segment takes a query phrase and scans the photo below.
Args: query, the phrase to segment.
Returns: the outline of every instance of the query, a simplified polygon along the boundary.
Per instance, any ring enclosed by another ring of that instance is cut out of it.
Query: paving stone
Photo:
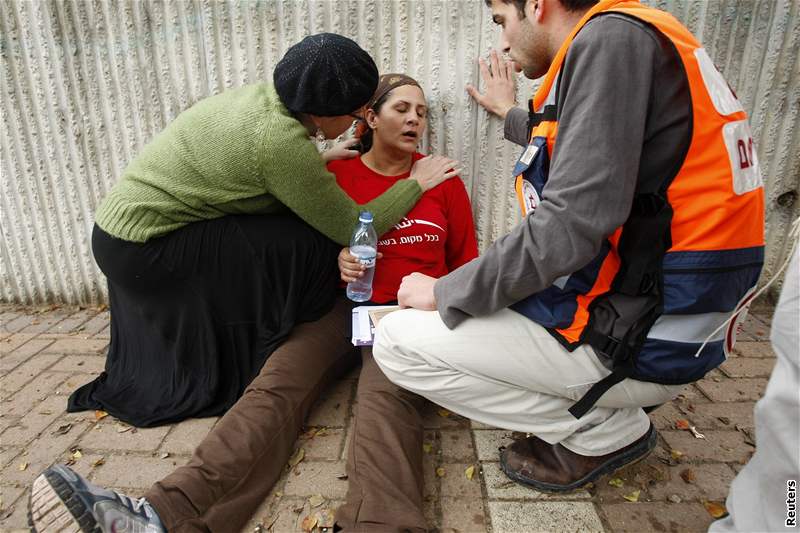
[[[59,434],[53,433],[61,422],[57,420],[42,432],[41,436],[24,448],[22,454],[12,459],[10,463],[3,468],[0,474],[4,484],[15,484],[19,486],[28,486],[39,473],[52,464],[68,450],[89,426],[88,422],[75,422],[67,433]],[[27,467],[23,471],[19,468],[22,463],[27,463]]]
[[[5,445],[25,446],[37,437],[42,431],[56,420],[62,417],[66,405],[65,398],[58,396],[50,396],[34,407],[26,414],[18,418],[16,423],[3,432],[0,436],[0,441]]]
[[[440,529],[445,532],[480,533],[486,532],[489,520],[485,513],[483,503],[480,497],[473,499],[443,497],[441,501],[442,515],[442,521]]]
[[[267,531],[267,527],[274,522],[271,518],[277,518],[273,513],[273,509],[277,509],[277,505],[279,502],[283,493],[281,488],[279,493],[281,496],[276,496],[276,491],[274,487],[264,499],[259,506],[253,513],[247,524],[241,529],[241,533],[254,533],[260,527],[260,531]],[[273,529],[272,531],[278,532]]]
[[[669,454],[663,453],[657,448],[655,452],[643,460],[626,466],[609,475],[604,476],[598,479],[590,490],[598,502],[605,504],[612,503],[623,503],[627,501],[624,497],[639,489],[640,492],[639,501],[649,501],[649,490],[656,485],[667,483],[671,475],[668,466],[660,461],[659,457],[669,457]],[[612,480],[623,483],[620,487],[609,484]]]
[[[0,517],[5,517],[0,520],[0,531],[8,531],[18,528],[28,531],[27,524],[27,512],[28,490],[27,488],[0,486]]]
[[[29,314],[23,313],[3,323],[3,330],[12,333],[17,333],[31,325],[36,318],[34,314]]]
[[[481,464],[482,475],[489,500],[589,500],[591,496],[588,491],[582,489],[563,494],[551,494],[543,493],[532,488],[521,485],[510,480],[500,468],[500,464],[496,462],[485,462]]]
[[[4,400],[4,405],[3,409],[6,416],[22,416],[26,414],[37,404],[46,397],[50,395],[61,385],[66,383],[72,377],[66,373],[46,371],[40,374],[35,380],[31,381],[21,389],[14,394],[9,400]]]
[[[734,358],[740,357],[763,358],[775,358],[775,355],[769,342],[737,341],[731,353],[731,357]]]
[[[165,426],[150,428],[132,428],[120,433],[121,428],[129,427],[107,417],[97,423],[96,427],[81,439],[80,446],[92,450],[138,451],[154,451],[159,448],[170,427]]]
[[[327,460],[335,460],[339,459],[344,442],[344,437],[345,433],[343,429],[326,429],[322,435],[316,435],[312,438],[306,439],[302,438],[298,440],[296,446],[301,447],[305,450],[305,458],[314,460],[318,459]]]
[[[97,484],[106,487],[119,487],[129,489],[145,489],[149,487],[155,482],[167,476],[176,468],[174,461],[168,461],[153,457],[144,457],[132,455],[112,455],[106,456],[104,464],[95,468],[92,481]]]
[[[104,354],[108,343],[102,339],[87,339],[76,337],[62,338],[55,341],[44,351],[47,353],[74,354]]]
[[[754,401],[761,398],[766,387],[768,379],[763,378],[738,378],[717,382],[706,379],[701,380],[695,384],[705,394],[715,402],[731,402]]]
[[[737,424],[743,428],[754,429],[754,410],[755,402],[730,402],[728,403],[718,403],[700,404],[695,407],[693,412],[687,413],[686,418],[701,430],[710,429],[733,430]]]
[[[694,384],[689,384],[677,395],[678,405],[689,404],[707,403],[711,400],[704,395],[701,391],[694,386]]]
[[[489,501],[488,506],[493,531],[507,533],[529,533],[533,531],[562,531],[603,532],[603,527],[592,503],[576,502],[539,501],[535,502],[503,502]]]
[[[274,523],[270,531],[277,533],[302,532],[301,524],[305,517],[314,511],[325,509],[334,510],[344,502],[339,499],[328,499],[322,506],[312,510],[305,497],[290,497],[286,496],[279,499],[271,508],[268,516],[260,516],[263,520],[264,527],[274,520]],[[242,533],[253,533],[253,527],[248,528],[246,527],[242,529]],[[299,509],[301,512],[294,512]],[[255,518],[260,518],[257,514]]]
[[[476,446],[477,458],[482,461],[499,461],[498,449],[500,446],[507,445],[513,442],[512,432],[505,430],[473,430]]]
[[[110,315],[108,311],[104,311],[99,313],[82,325],[82,329],[80,332],[81,336],[90,337],[96,335],[109,327],[110,321]]]
[[[110,326],[107,326],[93,336],[93,338],[98,339],[110,340]]]
[[[633,503],[627,502],[623,504],[602,505],[601,508],[612,531],[638,533],[645,531],[672,532],[706,532],[712,519],[701,503]]]
[[[288,496],[305,496],[315,494],[320,494],[326,498],[343,499],[347,489],[347,481],[336,478],[345,472],[345,465],[344,461],[330,462],[319,462],[303,461],[288,475],[287,482],[283,493]]]
[[[658,430],[667,429],[674,429],[676,420],[688,418],[681,410],[679,410],[675,402],[667,402],[648,414],[653,424]]]
[[[720,370],[727,376],[731,378],[769,377],[775,364],[775,359],[769,358],[748,358],[741,357],[729,359],[721,365]]]
[[[354,390],[354,383],[350,381],[337,381],[323,393],[317,403],[312,408],[306,424],[308,426],[344,427],[346,423],[347,417],[349,417]]]
[[[83,325],[98,313],[94,310],[85,309],[73,312],[64,319],[48,329],[46,333],[55,334],[66,334],[80,332]]]
[[[697,439],[688,431],[679,431],[662,431],[661,435],[671,449],[678,450],[690,457],[701,458],[713,462],[736,462],[743,463],[750,459],[754,448],[746,444],[744,435],[738,431],[719,431],[711,430],[703,432],[705,439]]]
[[[423,497],[427,499],[438,499],[440,490],[440,479],[436,475],[436,470],[440,465],[439,456],[434,453],[423,455]]]
[[[738,339],[746,340],[765,341],[769,341],[770,327],[753,314],[748,314],[748,315],[740,326],[737,336]]]
[[[159,448],[159,451],[180,455],[191,455],[203,439],[218,421],[220,417],[210,417],[198,419],[188,419],[172,426],[171,430],[167,435]]]
[[[736,474],[727,464],[706,464],[700,465],[680,464],[666,468],[667,478],[649,487],[649,495],[652,500],[666,500],[672,495],[676,495],[684,501],[700,501],[704,500],[717,501],[724,501],[729,491],[730,485]],[[694,474],[694,482],[687,483],[681,478],[681,473],[688,469]]]
[[[57,462],[67,465],[75,471],[86,478],[91,480],[97,468],[101,468],[110,455],[107,453],[98,453],[88,452],[80,448],[82,456],[76,459],[69,450],[63,453]]]
[[[36,335],[28,334],[15,333],[13,334],[8,334],[8,336],[0,340],[0,356],[4,357],[11,353],[30,340],[36,337]]]
[[[480,471],[480,464],[476,463],[443,463],[440,468],[444,468],[444,475],[440,479],[441,495],[456,498],[461,498],[471,500],[481,500]],[[471,466],[475,468],[472,480],[466,478],[466,469]]]
[[[29,322],[26,326],[19,330],[20,333],[36,334],[45,332],[66,318],[71,313],[67,310],[59,309],[51,312],[42,313],[33,315],[26,315],[26,318],[30,318]]]
[[[12,461],[15,456],[19,455],[23,451],[23,447],[4,447],[0,453],[0,468],[4,467]],[[2,480],[0,477],[0,483]]]
[[[69,355],[64,357],[50,369],[54,371],[75,372],[81,372],[93,374],[100,374],[105,368],[106,359],[104,356],[92,355]]]
[[[348,450],[351,443],[353,431],[353,425],[354,417],[350,417],[347,421],[346,426],[346,432],[343,445],[341,454],[340,459],[345,460],[347,459]]]
[[[472,441],[472,435],[470,429],[461,429],[457,430],[440,430],[440,446],[443,460],[447,462],[472,462],[476,460],[476,456]]]
[[[427,402],[421,413],[423,425],[424,429],[447,429],[470,428],[470,420],[443,408],[431,402]]]
[[[62,356],[53,354],[41,354],[31,358],[0,379],[0,387],[3,397],[7,398],[19,390],[26,384],[35,378],[43,371],[54,365]],[[32,341],[28,344],[36,343]]]
[[[503,428],[499,428],[473,420],[470,420],[471,429],[475,430],[478,429],[501,429]]]

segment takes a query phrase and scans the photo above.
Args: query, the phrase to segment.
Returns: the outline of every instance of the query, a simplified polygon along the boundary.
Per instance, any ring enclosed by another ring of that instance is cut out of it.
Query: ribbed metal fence
[[[519,221],[508,176],[519,150],[502,139],[502,124],[474,106],[463,87],[478,80],[476,58],[487,54],[499,35],[482,0],[305,0],[301,1],[1,0],[0,5],[0,65],[2,107],[0,205],[0,301],[94,303],[107,297],[104,281],[91,256],[89,238],[95,208],[135,154],[176,115],[200,99],[232,87],[270,79],[273,66],[289,46],[311,32],[332,31],[352,37],[372,54],[381,70],[408,72],[424,84],[432,112],[425,148],[461,159],[465,170],[462,175],[471,194],[480,244],[484,247]],[[672,0],[653,3],[677,15],[701,39],[750,114],[767,188],[767,275],[787,253],[788,223],[798,215],[797,193],[800,180],[800,53],[800,3],[795,0]],[[532,94],[534,85],[529,82],[519,84],[520,103]]]

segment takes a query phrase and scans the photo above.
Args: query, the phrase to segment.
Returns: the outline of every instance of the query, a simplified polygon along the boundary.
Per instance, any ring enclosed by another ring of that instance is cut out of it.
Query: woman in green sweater
[[[378,71],[371,57],[354,42],[336,34],[311,35],[290,49],[276,67],[272,84],[249,85],[202,100],[182,113],[143,149],[98,208],[92,243],[96,261],[108,279],[111,319],[111,339],[105,372],[70,395],[68,410],[101,409],[136,426],[152,426],[194,417],[219,415],[234,404],[274,350],[285,341],[298,323],[317,321],[332,308],[337,279],[336,256],[340,245],[346,245],[359,210],[372,211],[379,235],[401,219],[423,193],[454,174],[452,160],[440,157],[419,161],[411,175],[368,204],[357,206],[338,186],[308,135],[336,138],[348,129],[377,86]],[[316,334],[313,322],[304,334],[311,337]]]

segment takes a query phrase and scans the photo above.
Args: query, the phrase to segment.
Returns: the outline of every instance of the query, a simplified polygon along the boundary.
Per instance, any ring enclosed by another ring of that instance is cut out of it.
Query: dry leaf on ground
[[[290,458],[288,462],[289,469],[293,468],[303,460],[305,456],[305,452],[303,448],[299,448]]]
[[[97,421],[101,420],[109,415],[108,414],[108,413],[102,410],[95,410],[94,414],[96,422]]]
[[[687,483],[692,483],[695,481],[696,477],[694,471],[691,469],[687,468],[680,472],[680,477]]]
[[[103,456],[92,463],[92,466],[95,467],[103,465],[105,462]]]
[[[613,478],[609,480],[608,484],[615,487],[619,488],[623,487],[624,483],[622,479],[618,478]]]
[[[446,474],[446,472],[444,468],[442,467],[437,467],[435,471],[437,477],[444,477]]]
[[[683,430],[688,430],[690,426],[688,420],[684,419],[680,419],[676,420],[675,425],[676,429]]]
[[[72,426],[72,423],[67,423],[69,424],[60,425],[57,429],[52,432],[53,435],[63,435],[67,433],[71,430]]]
[[[333,510],[326,508],[320,510],[316,512],[317,524],[319,528],[333,528],[335,523],[335,515]]]
[[[302,530],[306,532],[310,532],[317,526],[318,520],[315,515],[307,515],[303,520],[301,524]]]
[[[314,508],[321,506],[325,502],[325,498],[321,495],[312,495],[308,500],[311,507]]]
[[[440,409],[437,411],[439,416],[445,418],[449,417],[451,414],[451,412],[445,409]]]
[[[640,490],[636,490],[631,493],[627,495],[623,495],[623,498],[631,502],[638,502],[640,494]]]
[[[433,447],[431,443],[426,443],[423,443],[423,451],[427,454],[431,453]]]
[[[673,459],[677,461],[681,459],[684,455],[684,453],[680,451],[676,450],[672,450],[671,449],[670,454],[672,458]]]
[[[132,428],[133,427],[124,424],[118,423],[116,425],[116,429],[118,433],[124,433],[131,430]]]
[[[475,471],[475,465],[471,465],[465,469],[465,473],[466,479],[471,480],[473,479]]]
[[[723,504],[716,502],[704,501],[703,504],[707,511],[713,518],[718,519],[725,516],[729,513],[726,508]]]
[[[18,469],[19,471],[23,471],[27,469],[29,465],[29,463],[25,462],[19,464]]]

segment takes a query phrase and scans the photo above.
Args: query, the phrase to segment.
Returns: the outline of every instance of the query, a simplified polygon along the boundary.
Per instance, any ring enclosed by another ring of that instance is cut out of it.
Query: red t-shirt
[[[397,299],[397,292],[403,277],[413,272],[418,272],[438,278],[476,257],[478,253],[471,207],[463,182],[455,177],[424,193],[416,204],[399,223],[379,238],[378,249],[383,255],[376,265],[371,302],[384,303]],[[359,204],[367,203],[384,192],[399,179],[407,178],[410,173],[394,176],[384,176],[373,171],[364,164],[360,157],[330,162],[326,168],[336,175],[339,186]],[[414,162],[424,156],[415,152]]]

